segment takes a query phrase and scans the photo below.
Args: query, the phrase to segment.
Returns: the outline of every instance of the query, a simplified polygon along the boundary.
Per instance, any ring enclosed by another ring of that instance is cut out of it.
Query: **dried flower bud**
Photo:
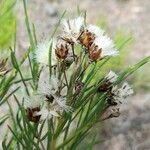
[[[41,110],[39,109],[41,108],[37,107],[35,108],[28,108],[26,109],[26,113],[28,120],[32,122],[37,123],[39,122],[41,116],[39,115],[34,115]]]
[[[81,30],[82,26],[83,28],[84,23],[84,19],[83,17],[79,17],[77,18],[76,18],[68,20],[64,20],[62,21],[62,25],[64,33],[63,33],[62,37],[67,43],[72,44],[77,43],[77,40],[81,33],[80,34]]]
[[[51,95],[46,94],[45,96],[46,100],[47,101],[51,103],[53,103],[54,99],[55,98]]]
[[[95,39],[95,34],[92,33],[87,30],[84,31],[83,30],[79,38],[78,39],[82,45],[86,47],[87,49],[91,46]]]
[[[120,109],[118,108],[112,108],[112,112],[109,117],[110,118],[119,117],[120,115]]]
[[[0,63],[0,76],[2,76],[8,73],[9,70],[6,68],[6,66],[8,58],[7,59],[3,59]]]
[[[79,94],[82,89],[83,89],[84,85],[84,83],[80,81],[77,81],[75,85],[75,93],[78,94]]]
[[[120,109],[116,107],[108,107],[105,111],[102,117],[101,121],[107,120],[115,117],[119,117],[120,115]]]
[[[113,83],[117,80],[118,76],[115,72],[111,71],[104,77],[103,81],[102,85],[101,83],[98,89],[98,92],[105,92],[109,90],[111,91],[112,89],[112,83]]]
[[[92,44],[90,48],[89,49],[89,57],[91,61],[98,61],[96,60],[100,59],[101,53],[101,49],[99,49],[97,45]]]
[[[56,56],[60,59],[65,59],[66,58],[68,54],[69,48],[67,43],[63,44],[64,43],[60,44],[60,46],[57,45],[55,51]]]
[[[70,66],[74,61],[74,60],[73,56],[67,56],[67,57],[64,61],[66,68],[70,67]]]
[[[104,92],[108,91],[111,87],[111,83],[109,82],[105,82],[99,86],[98,91],[99,92]]]
[[[108,96],[107,103],[112,106],[116,106],[118,104],[113,97],[113,96],[109,97]]]

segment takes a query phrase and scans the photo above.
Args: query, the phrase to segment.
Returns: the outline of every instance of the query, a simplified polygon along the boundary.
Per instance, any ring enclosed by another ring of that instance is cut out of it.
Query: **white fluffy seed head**
[[[108,80],[110,80],[108,81],[112,83],[115,82],[117,80],[118,76],[115,72],[112,71],[111,70],[105,78]]]
[[[41,118],[40,116],[40,120],[48,120],[52,118],[52,117],[56,117],[56,118],[61,116],[57,113],[58,112],[52,109],[48,109],[47,106],[43,106],[43,107],[40,111],[35,114],[35,115],[39,116],[40,114]]]
[[[38,44],[35,50],[35,59],[40,63],[43,65],[49,65],[49,56],[51,44],[52,44],[51,59],[51,65],[55,65],[57,61],[55,54],[55,48],[54,50],[55,44],[55,40],[51,41],[53,40],[49,41],[46,41]]]
[[[113,87],[111,93],[113,93],[114,96],[113,97],[115,100],[120,101],[121,101],[134,93],[134,91],[133,90],[127,82],[125,82],[122,86],[121,88],[116,87],[118,86]]]
[[[102,58],[106,56],[114,56],[118,55],[118,53],[117,49],[116,49],[114,44],[112,40],[108,37],[106,35],[102,35],[102,36],[97,37],[94,42],[94,44],[98,46],[98,48],[102,50],[101,55]]]
[[[84,23],[84,19],[83,17],[79,17],[74,19],[68,20],[63,20],[62,25],[63,30],[64,34],[64,36],[63,34],[64,38],[70,39],[72,41],[76,43],[77,42],[77,38],[79,37],[82,26],[83,28]]]
[[[40,95],[40,93],[45,95],[54,94],[58,91],[59,85],[59,81],[57,77],[53,75],[52,75],[50,79],[51,80],[46,80],[42,78],[39,80],[38,88],[38,92]]]
[[[96,37],[101,36],[104,34],[104,30],[103,30],[97,26],[93,25],[89,24],[91,25],[89,25],[85,28],[90,32],[96,35]]]
[[[125,82],[119,90],[120,91],[120,95],[125,98],[128,96],[132,95],[134,92],[133,90],[127,82]]]
[[[41,110],[35,114],[37,115],[41,115],[41,118],[39,119],[44,120],[51,119],[53,116],[53,118],[57,118],[61,116],[62,115],[64,111],[69,112],[73,111],[72,110],[72,108],[71,107],[66,105],[66,100],[65,98],[60,96],[61,97],[59,97],[55,95],[53,95],[54,99],[54,101],[52,103],[45,101],[43,106]]]
[[[26,97],[24,102],[25,108],[36,108],[41,106],[42,102],[42,101],[39,95],[33,95],[30,97]]]

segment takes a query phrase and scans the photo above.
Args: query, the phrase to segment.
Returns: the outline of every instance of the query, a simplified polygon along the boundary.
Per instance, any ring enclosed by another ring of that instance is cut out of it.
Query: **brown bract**
[[[69,48],[67,44],[68,43],[64,44],[60,44],[60,46],[56,46],[55,52],[56,56],[60,59],[65,59],[66,58],[68,54]]]
[[[96,60],[100,59],[102,49],[99,49],[97,45],[93,44],[92,44],[88,50],[89,54],[89,58],[93,61],[98,61]]]
[[[61,37],[61,39],[65,41],[67,43],[71,45],[72,44],[74,44],[74,41],[70,38],[65,37]]]
[[[47,95],[45,96],[46,100],[47,101],[51,103],[53,103],[54,99],[55,98],[51,95]]]
[[[110,88],[111,90],[111,83],[108,81],[103,81],[105,82],[101,84],[98,89],[98,92],[107,92]]]
[[[3,59],[0,63],[0,76],[2,76],[8,73],[10,71],[6,68],[8,57],[7,59]]]
[[[32,122],[37,123],[39,122],[41,116],[40,115],[36,116],[35,117],[35,113],[40,111],[40,108],[38,107],[34,108],[28,108],[26,109],[26,113],[28,120]]]
[[[83,31],[82,32],[78,39],[82,45],[86,47],[87,49],[91,46],[95,39],[95,34],[92,33],[87,30]]]
[[[77,81],[75,85],[75,93],[78,94],[80,93],[84,86],[84,83],[80,81]]]
[[[112,83],[107,80],[106,80],[99,86],[98,91],[99,92],[108,92],[107,102],[109,106],[115,106],[118,104],[114,99],[114,95],[115,97],[114,93],[111,92],[113,87],[112,88]]]

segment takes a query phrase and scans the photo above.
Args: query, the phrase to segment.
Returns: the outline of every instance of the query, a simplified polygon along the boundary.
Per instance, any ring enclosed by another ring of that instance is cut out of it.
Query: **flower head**
[[[35,114],[38,116],[40,115],[41,117],[40,119],[42,120],[54,118],[61,117],[61,115],[62,115],[64,111],[69,112],[73,111],[72,110],[72,108],[71,107],[66,105],[66,99],[64,97],[55,95],[50,96],[53,97],[53,101],[49,101],[49,99],[46,101],[44,101],[44,104],[41,110]],[[48,97],[48,96],[49,95],[45,96]]]
[[[82,45],[88,49],[92,44],[93,43],[95,39],[95,35],[87,30],[86,30],[82,31],[82,32],[78,39]]]
[[[62,24],[63,30],[64,31],[63,38],[64,39],[68,42],[71,43],[76,43],[79,36],[80,36],[82,27],[83,27],[84,23],[84,19],[83,17],[79,17],[74,19],[68,20],[64,20]]]
[[[117,102],[121,102],[121,101],[134,93],[132,88],[131,88],[127,82],[126,82],[121,86],[123,87],[119,88],[116,86],[114,86],[111,90],[110,95],[108,99],[110,102],[110,99],[112,103],[117,104],[119,103]]]
[[[66,104],[66,98],[64,96],[66,96],[67,93],[63,93],[63,95],[62,97],[61,92],[59,92],[60,81],[59,80],[56,76],[52,75],[50,80],[49,82],[44,80],[40,81],[39,83],[38,90],[38,94],[43,101],[44,105],[43,104],[42,109],[35,115],[41,115],[41,120],[46,119],[48,119],[54,117],[60,117],[63,112],[64,111],[68,112],[71,111],[71,107],[67,105]]]
[[[71,48],[70,43],[69,45],[66,41],[62,40],[58,40],[58,43],[57,41],[55,49],[55,53],[57,57],[57,58],[62,59],[66,59],[68,55],[71,50]]]
[[[89,48],[93,43],[96,37],[103,35],[104,31],[99,28],[99,27],[92,25],[88,25],[82,32],[82,33],[79,38],[80,43],[88,49],[89,49]]]
[[[112,71],[110,71],[106,77],[104,79],[103,83],[99,86],[98,91],[101,92],[105,92],[110,89],[112,88],[113,84],[111,83],[113,83],[117,80],[118,76],[117,74]]]
[[[117,80],[118,76],[115,72],[111,71],[110,71],[106,77],[104,78],[111,83],[115,82]]]
[[[125,82],[119,90],[119,93],[120,97],[125,98],[133,94],[135,92],[133,90],[127,82]]]
[[[89,48],[88,51],[90,60],[93,61],[97,61],[101,56],[102,49],[99,49],[99,47],[93,43]]]
[[[104,31],[100,28],[96,26],[92,25],[87,25],[89,26],[85,27],[80,36],[78,39],[79,40],[81,45],[82,45],[87,49],[89,54],[89,58],[93,61],[97,61],[97,60],[102,58],[106,56],[114,56],[118,54],[118,51],[117,51],[113,42],[108,36],[106,36]]]
[[[102,117],[102,120],[105,120],[110,118],[117,117],[120,115],[120,110],[118,106],[119,106],[120,103],[121,105],[122,100],[123,100],[128,96],[132,94],[133,94],[133,90],[126,81],[122,86],[121,88],[118,88],[118,86],[113,86],[113,87],[109,89],[108,94],[107,101],[107,105],[104,113],[104,117]]]
[[[57,92],[59,88],[59,83],[60,85],[58,78],[56,76],[52,75],[50,80],[48,81],[42,78],[40,79],[38,89],[38,93],[44,95],[52,95],[57,93],[55,92]]]
[[[89,32],[95,35],[95,37],[98,37],[103,35],[104,34],[104,30],[103,30],[97,26],[93,25],[88,25],[86,28]]]
[[[49,104],[48,103],[44,103],[43,107],[42,108],[39,112],[36,113],[36,116],[41,116],[40,120],[41,119],[42,120],[46,120],[47,118],[47,120],[52,118],[53,117],[59,117],[60,116],[57,112],[55,108],[56,107],[53,107]]]
[[[118,53],[117,49],[116,49],[114,44],[112,40],[108,37],[105,35],[101,36],[100,36],[96,38],[95,39],[93,44],[95,45],[93,46],[97,46],[97,48],[100,52],[100,57],[98,58],[103,58],[107,56],[114,56],[118,55]],[[92,48],[91,49],[92,51]]]
[[[25,105],[26,115],[29,121],[31,121],[35,123],[39,122],[40,118],[40,117],[41,116],[36,114],[40,111],[41,103],[42,105],[42,100],[37,96],[39,95],[34,95],[25,99]]]
[[[59,117],[63,114],[64,110],[65,112],[69,112],[72,111],[72,108],[66,104],[66,100],[65,96],[67,95],[67,91],[65,90],[63,90],[63,95],[62,92],[60,89],[60,81],[57,77],[56,75],[52,75],[50,79],[51,80],[44,80],[47,78],[40,78],[39,81],[37,92],[32,96],[25,101],[25,106],[27,117],[30,121],[34,122],[38,122],[39,120],[43,120],[52,118]],[[65,89],[65,87],[61,88],[64,89]]]
[[[110,107],[107,108],[107,109],[104,113],[101,118],[101,122],[102,121],[116,117],[119,117],[120,115],[120,109],[118,107],[114,106]]]

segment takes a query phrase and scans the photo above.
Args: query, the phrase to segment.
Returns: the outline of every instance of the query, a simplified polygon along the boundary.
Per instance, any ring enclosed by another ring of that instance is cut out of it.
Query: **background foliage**
[[[16,19],[16,18],[13,12],[13,7],[16,1],[17,0],[1,0],[0,3],[0,48],[3,48],[9,45],[10,45],[11,40],[15,33]]]

